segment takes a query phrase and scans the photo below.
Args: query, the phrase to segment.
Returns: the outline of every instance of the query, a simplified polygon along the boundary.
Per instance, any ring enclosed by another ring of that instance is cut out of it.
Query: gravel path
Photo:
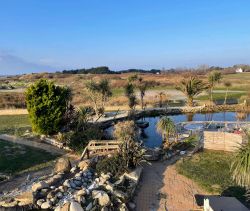
[[[152,162],[152,165],[145,165],[144,167],[141,181],[135,197],[134,199],[136,204],[136,210],[139,211],[185,211],[195,209],[197,209],[194,199],[194,194],[200,193],[198,194],[204,193],[193,181],[177,173],[173,164],[180,157],[176,157],[169,161],[160,162]]]

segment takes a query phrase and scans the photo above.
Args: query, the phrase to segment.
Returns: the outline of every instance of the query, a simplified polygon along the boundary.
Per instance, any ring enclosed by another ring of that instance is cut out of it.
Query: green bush
[[[118,154],[117,154],[112,157],[108,157],[98,162],[96,166],[96,170],[98,174],[105,173],[110,173],[114,176],[117,177],[124,173],[127,169],[126,167],[126,163],[124,159]]]
[[[63,126],[63,119],[67,109],[70,99],[70,92],[68,88],[64,87],[57,86],[52,82],[48,81],[44,79],[41,79],[29,87],[25,93],[26,97],[26,102],[29,115],[32,125],[32,130],[39,134],[52,134],[59,131]]]
[[[81,153],[87,145],[90,140],[100,140],[103,134],[101,130],[97,127],[92,126],[87,128],[83,131],[73,131],[66,133],[65,141],[67,146],[72,150],[78,153]]]

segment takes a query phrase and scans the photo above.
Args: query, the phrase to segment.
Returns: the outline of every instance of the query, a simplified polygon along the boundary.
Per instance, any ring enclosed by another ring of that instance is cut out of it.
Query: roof
[[[204,199],[209,199],[209,204],[211,208],[215,211],[249,211],[249,209],[242,204],[239,200],[234,197],[215,196],[210,195],[212,196],[204,196],[203,195]]]

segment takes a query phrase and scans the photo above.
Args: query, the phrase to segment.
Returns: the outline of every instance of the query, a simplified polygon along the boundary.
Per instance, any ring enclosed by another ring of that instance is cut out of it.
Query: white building
[[[242,68],[238,68],[234,71],[237,73],[243,73],[244,72]]]

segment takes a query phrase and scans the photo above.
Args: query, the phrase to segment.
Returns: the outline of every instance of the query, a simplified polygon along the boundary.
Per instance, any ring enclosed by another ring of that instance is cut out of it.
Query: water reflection
[[[140,134],[141,138],[146,139],[148,138],[148,136],[146,132],[145,133],[145,129],[140,128]]]
[[[235,115],[236,115],[236,119],[239,121],[246,121],[248,117],[248,114],[244,112],[236,112]]]
[[[187,116],[187,121],[193,121],[194,114],[192,113],[188,113]]]

